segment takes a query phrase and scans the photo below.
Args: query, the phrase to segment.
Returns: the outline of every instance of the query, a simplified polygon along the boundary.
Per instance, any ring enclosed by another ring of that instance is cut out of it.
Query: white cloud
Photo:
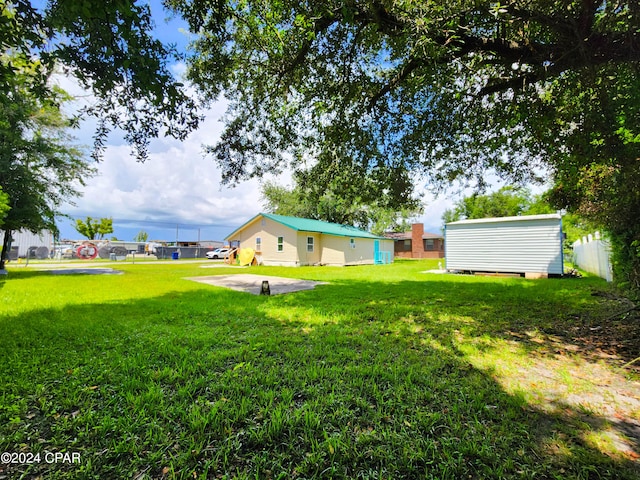
[[[225,105],[217,104],[210,112],[200,129],[183,142],[166,138],[153,140],[150,157],[145,163],[139,163],[134,160],[127,145],[109,145],[104,154],[104,159],[98,166],[98,175],[88,181],[82,198],[77,201],[77,207],[66,206],[63,212],[72,215],[109,216],[115,218],[174,222],[190,224],[237,224],[259,212],[261,208],[259,197],[259,185],[257,181],[246,182],[235,188],[221,187],[221,172],[212,159],[203,157],[202,144],[216,142],[223,126],[218,120]]]
[[[424,214],[416,221],[420,223],[424,223],[426,231],[433,233],[440,233],[443,225],[442,222],[442,216],[445,210],[452,208],[454,201],[450,198],[440,197],[436,198],[432,197],[428,197],[426,206],[424,210]]]
[[[152,140],[149,149],[149,159],[144,163],[136,162],[128,145],[124,142],[121,132],[112,132],[108,139],[102,162],[97,165],[98,174],[86,181],[86,186],[82,188],[83,196],[61,207],[62,213],[75,217],[113,217],[115,222],[126,220],[136,220],[140,222],[159,222],[189,225],[214,225],[237,226],[261,211],[260,186],[257,180],[247,181],[235,187],[221,186],[221,171],[210,157],[206,159],[203,154],[203,145],[215,144],[224,128],[220,120],[226,109],[226,102],[217,102],[207,110],[205,119],[198,130],[182,141],[167,137]],[[75,80],[60,74],[56,79],[56,83],[77,98],[69,107],[69,115],[92,103],[95,99],[80,87]],[[90,148],[97,123],[94,118],[86,118],[75,135],[79,143]],[[185,68],[177,64],[174,69],[179,72]]]

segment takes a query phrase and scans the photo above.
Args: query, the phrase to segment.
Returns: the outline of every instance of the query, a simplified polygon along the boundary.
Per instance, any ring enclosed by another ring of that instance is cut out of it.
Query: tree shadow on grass
[[[611,288],[599,280],[579,283],[574,279],[559,279],[528,281],[518,279],[502,281],[469,279],[448,281],[446,276],[431,277],[431,281],[405,281],[393,283],[372,282],[355,285],[351,282],[337,283],[322,288],[339,288],[342,296],[350,296],[355,302],[364,306],[368,301],[374,310],[382,307],[397,316],[411,316],[430,322],[432,327],[454,314],[460,326],[478,337],[486,334],[520,342],[523,347],[536,351],[556,352],[561,349],[579,351],[582,356],[594,361],[609,360],[622,365],[640,357],[640,324],[637,310],[628,311],[633,305],[626,299],[615,294]],[[353,285],[353,293],[347,293]],[[468,321],[461,321],[464,316]]]
[[[4,474],[62,478],[94,477],[213,478],[223,474],[244,478],[556,478],[636,478],[637,464],[623,457],[611,459],[587,438],[592,430],[609,426],[594,413],[591,425],[566,420],[585,416],[570,404],[550,413],[528,404],[523,395],[508,392],[491,374],[471,364],[457,337],[474,338],[528,331],[534,318],[540,317],[539,325],[554,324],[545,314],[568,302],[559,289],[545,290],[545,297],[518,311],[510,305],[534,287],[524,283],[507,285],[416,282],[383,283],[349,281],[291,295],[261,297],[215,288],[168,294],[151,299],[33,311],[2,321],[13,333],[0,342],[0,374],[9,380],[0,387],[0,446],[7,451],[81,451],[82,464],[1,465]],[[576,296],[571,309],[589,308]]]
[[[634,459],[640,451],[640,384],[627,378],[622,366],[631,374],[628,363],[640,356],[639,337],[627,335],[638,326],[630,319],[611,319],[611,312],[619,312],[629,302],[614,295],[601,293],[602,283],[597,281],[578,286],[573,279],[542,281],[479,281],[475,279],[447,281],[446,276],[426,282],[404,281],[392,284],[376,283],[358,285],[348,282],[323,287],[325,291],[336,289],[349,307],[349,318],[378,323],[389,331],[403,334],[410,342],[431,341],[462,357],[467,357],[470,347],[477,356],[485,352],[508,365],[514,356],[502,358],[494,352],[506,348],[521,351],[517,373],[507,372],[504,379],[525,390],[533,383],[539,391],[537,395],[540,402],[551,404],[557,399],[568,398],[579,420],[617,430],[626,445],[624,449]],[[303,307],[308,300],[300,296],[290,299],[289,304]],[[610,333],[604,349],[600,330]],[[527,375],[543,377],[542,381],[528,381]],[[565,405],[551,410],[563,412],[568,411]],[[335,309],[334,314],[339,317],[344,306]],[[490,365],[484,369],[491,374],[495,369]],[[332,307],[326,304],[321,307],[326,311]]]
[[[48,277],[52,276],[54,269],[14,269],[9,270],[8,275],[4,278],[9,282],[17,282],[23,280],[28,280],[33,278],[42,277]]]

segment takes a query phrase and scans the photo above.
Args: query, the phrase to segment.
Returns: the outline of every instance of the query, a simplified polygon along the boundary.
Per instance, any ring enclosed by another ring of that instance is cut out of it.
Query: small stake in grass
[[[266,281],[262,281],[262,285],[260,293],[260,295],[270,295],[270,289],[269,282],[265,280]]]

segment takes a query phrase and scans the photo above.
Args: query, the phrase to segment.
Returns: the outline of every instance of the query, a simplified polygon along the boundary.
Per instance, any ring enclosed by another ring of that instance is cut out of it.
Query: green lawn
[[[620,337],[604,345],[595,341],[609,328],[614,336],[625,330],[617,318],[601,321],[624,306],[603,281],[594,278],[537,280],[422,274],[438,261],[401,261],[392,265],[337,268],[324,267],[228,269],[204,269],[193,263],[116,265],[126,273],[117,276],[55,275],[14,264],[0,288],[0,451],[15,452],[14,460],[40,459],[32,463],[0,463],[0,478],[184,478],[262,478],[461,479],[510,478],[547,479],[638,478],[640,446],[640,388],[637,375],[622,365],[640,355]],[[272,297],[256,296],[188,281],[184,277],[231,272],[285,276],[330,282],[311,291]],[[52,461],[54,453],[68,453],[66,460]]]

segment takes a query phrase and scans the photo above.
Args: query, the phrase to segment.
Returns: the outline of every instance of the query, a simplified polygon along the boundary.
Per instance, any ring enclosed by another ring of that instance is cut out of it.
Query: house
[[[557,214],[536,215],[478,219],[453,222],[445,224],[445,246],[446,270],[453,271],[486,272],[523,274],[529,277],[541,277],[563,274],[563,238],[561,216]]]
[[[385,233],[385,237],[389,238],[394,240],[394,256],[404,258],[444,258],[444,236],[437,234],[424,232],[424,225],[417,223],[412,225],[412,230],[408,232],[394,233]]]
[[[311,265],[352,265],[382,263],[392,262],[393,241],[384,237],[380,237],[354,227],[310,219],[285,216],[266,213],[260,213],[241,226],[225,238],[232,245],[242,248],[253,248],[256,252],[256,256],[266,265],[294,266]]]

